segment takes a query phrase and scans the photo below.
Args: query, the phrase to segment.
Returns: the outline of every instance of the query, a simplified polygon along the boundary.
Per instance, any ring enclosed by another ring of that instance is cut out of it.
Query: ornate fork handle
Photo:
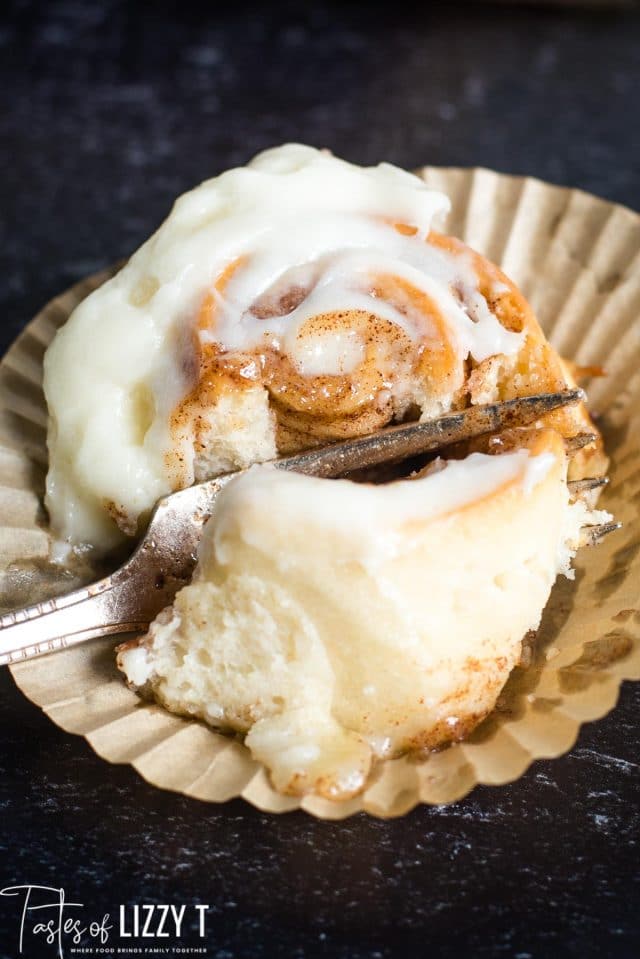
[[[109,576],[71,593],[1,615],[0,620],[0,665],[10,664],[75,645],[94,637],[146,629],[150,621],[174,599],[176,592],[190,580],[196,560],[196,553],[203,525],[213,510],[218,493],[235,474],[229,474],[171,495],[159,501],[143,540],[127,562]]]

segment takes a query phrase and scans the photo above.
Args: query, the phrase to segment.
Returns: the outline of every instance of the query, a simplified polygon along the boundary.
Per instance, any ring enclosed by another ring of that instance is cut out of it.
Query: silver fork
[[[130,558],[111,575],[76,591],[0,616],[0,665],[10,664],[65,648],[99,636],[143,630],[191,578],[204,523],[213,512],[219,492],[242,471],[226,474],[167,496],[157,503],[144,537]],[[584,400],[581,389],[552,394],[544,394],[464,410],[421,423],[389,427],[374,434],[272,461],[274,467],[321,477],[334,477],[383,463],[398,461],[505,428],[530,424],[552,410]],[[595,440],[594,434],[584,433],[567,442],[569,453]],[[603,484],[596,478],[573,483],[575,495]],[[610,530],[593,526],[587,529],[593,542]]]

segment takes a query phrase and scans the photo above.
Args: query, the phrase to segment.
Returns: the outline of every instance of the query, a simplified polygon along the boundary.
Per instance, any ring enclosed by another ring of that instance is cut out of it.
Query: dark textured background
[[[637,14],[595,14],[460,4],[350,4],[158,4],[53,2],[5,4],[0,15],[0,84],[1,110],[0,337],[4,348],[45,300],[81,277],[132,251],[159,222],[176,193],[269,145],[292,139],[323,145],[356,162],[483,165],[579,186],[639,209],[640,21]],[[111,767],[95,757],[83,740],[63,734],[23,698],[4,669],[0,674],[2,753],[0,762],[1,842],[0,885],[29,881],[63,886],[96,913],[115,910],[120,902],[210,903],[209,957],[349,957],[635,957],[640,954],[638,717],[640,686],[625,686],[618,708],[608,717],[583,729],[578,745],[564,759],[537,763],[518,783],[498,789],[482,788],[450,808],[419,808],[398,822],[379,822],[360,816],[341,824],[318,823],[301,814],[267,818],[240,802],[213,807],[150,788],[129,768]],[[17,956],[17,911],[13,899],[0,901],[0,956]]]

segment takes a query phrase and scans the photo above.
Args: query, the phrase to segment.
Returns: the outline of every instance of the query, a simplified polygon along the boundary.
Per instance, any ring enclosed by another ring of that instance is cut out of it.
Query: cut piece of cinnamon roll
[[[437,748],[464,737],[489,713],[521,654],[523,636],[536,628],[557,574],[571,575],[570,561],[581,540],[581,527],[592,514],[582,501],[571,502],[566,480],[567,460],[563,440],[554,429],[512,430],[503,442],[459,460],[437,461],[412,479],[371,486],[286,473],[269,466],[256,466],[226,486],[204,534],[194,581],[179,593],[173,607],[159,616],[144,639],[119,648],[119,665],[132,686],[177,713],[197,717],[219,729],[243,734],[252,755],[266,765],[277,790],[296,795],[310,793],[341,800],[362,790],[374,761],[409,751]]]

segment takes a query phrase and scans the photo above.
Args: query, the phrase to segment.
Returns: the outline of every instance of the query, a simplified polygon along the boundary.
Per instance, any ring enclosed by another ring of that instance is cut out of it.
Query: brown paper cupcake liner
[[[585,193],[482,170],[425,168],[420,172],[427,182],[449,194],[453,207],[446,229],[502,266],[529,299],[552,342],[565,356],[581,364],[605,366],[608,376],[593,380],[588,389],[592,408],[599,414],[611,463],[611,484],[601,501],[625,526],[597,548],[579,552],[574,583],[561,579],[553,589],[529,667],[515,669],[493,713],[467,741],[421,758],[407,757],[379,764],[362,796],[336,803],[311,796],[302,799],[280,796],[244,746],[199,723],[174,716],[155,704],[143,703],[124,684],[114,665],[114,639],[101,639],[11,668],[17,685],[61,728],[85,737],[99,755],[112,762],[130,762],[150,783],[207,801],[220,802],[240,796],[264,811],[279,812],[300,808],[320,818],[340,819],[362,810],[377,816],[398,816],[419,803],[449,803],[465,795],[477,784],[502,784],[518,778],[536,758],[559,756],[573,746],[581,723],[605,715],[615,704],[622,679],[640,679],[640,215]],[[70,572],[49,567],[46,519],[42,504],[46,464],[46,410],[41,386],[43,354],[53,335],[79,301],[113,273],[109,270],[82,282],[49,303],[18,338],[0,365],[0,604],[10,609],[71,589],[77,584]]]

